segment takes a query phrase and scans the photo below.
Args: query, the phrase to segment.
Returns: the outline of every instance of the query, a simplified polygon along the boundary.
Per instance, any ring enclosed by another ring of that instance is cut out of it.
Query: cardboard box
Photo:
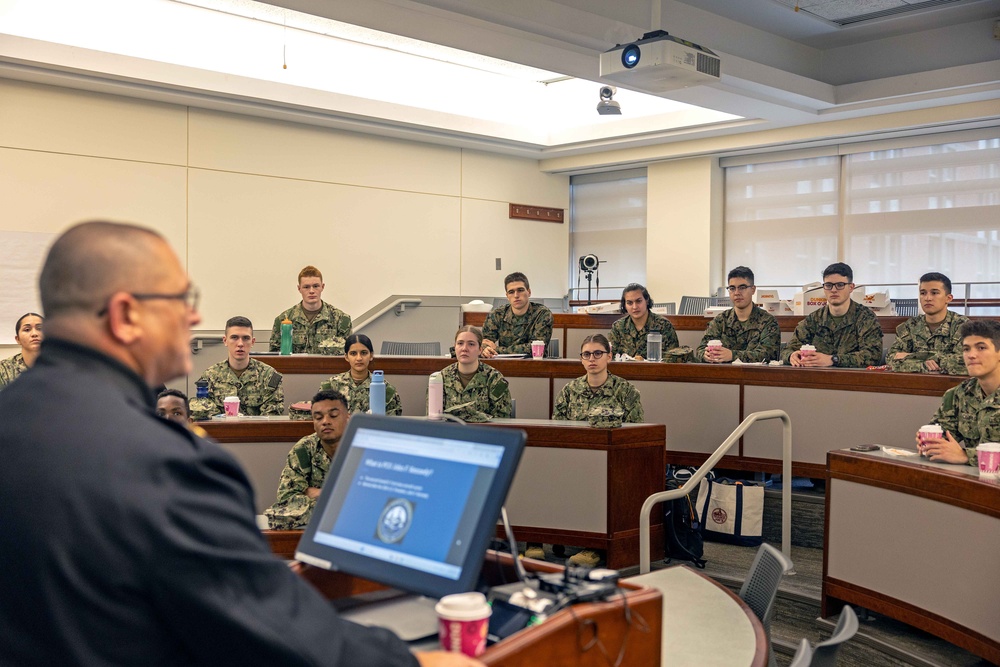
[[[767,312],[776,316],[789,315],[793,315],[794,312],[791,300],[781,300],[777,301],[771,301],[760,304],[760,307]]]
[[[855,288],[851,295],[852,300],[872,308],[887,308],[892,304],[888,290],[877,292],[865,293],[863,286]]]
[[[803,290],[797,293],[792,301],[793,314],[798,315],[807,315],[825,306],[827,302],[821,283],[812,283],[803,287]]]
[[[777,303],[781,301],[777,289],[758,289],[755,296],[755,300],[759,304]]]

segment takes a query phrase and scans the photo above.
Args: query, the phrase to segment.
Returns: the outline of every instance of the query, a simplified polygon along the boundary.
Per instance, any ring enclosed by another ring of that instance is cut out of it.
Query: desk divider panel
[[[864,443],[874,443],[911,449],[915,447],[913,437],[918,429],[930,420],[940,403],[940,398],[927,396],[818,389],[808,388],[746,385],[744,392],[744,415],[763,410],[780,409],[788,413],[792,424],[792,458],[797,462],[825,465],[827,451]],[[755,458],[782,459],[782,437],[780,421],[774,420],[755,425],[744,436],[743,456]]]
[[[506,500],[506,505],[511,525],[545,527],[556,525],[565,530],[601,533],[607,533],[607,451],[548,447],[531,447],[530,442],[523,455]]]
[[[632,382],[640,391],[646,421],[650,423],[661,423],[666,425],[666,450],[673,451],[712,453],[727,438],[740,422],[739,405],[739,385],[642,381]],[[732,449],[730,455],[738,455],[739,449]]]

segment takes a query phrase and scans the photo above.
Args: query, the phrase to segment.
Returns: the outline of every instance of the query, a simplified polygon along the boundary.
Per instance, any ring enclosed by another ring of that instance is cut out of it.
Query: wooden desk
[[[966,378],[958,376],[907,374],[849,369],[805,369],[788,367],[736,366],[729,364],[658,364],[630,362],[609,364],[609,371],[634,383],[641,393],[647,421],[666,425],[664,442],[668,462],[686,465],[701,464],[750,412],[782,408],[791,416],[793,428],[793,472],[797,475],[824,477],[827,452],[854,442],[905,443],[934,413],[944,392]],[[550,417],[555,396],[569,380],[583,374],[582,364],[575,360],[497,360],[488,362],[508,378],[519,417],[543,419]],[[400,392],[405,415],[423,415],[427,376],[453,362],[443,357],[376,357],[373,363]],[[279,357],[267,356],[259,358],[283,373],[288,400],[304,400],[312,396],[325,378],[348,369],[343,357],[301,356]],[[780,473],[781,424],[767,421],[749,430],[733,454],[722,459],[721,467]]]
[[[663,489],[664,453],[664,426],[655,424],[629,424],[617,429],[594,429],[583,423],[542,420],[496,420],[491,426],[523,429],[528,435],[527,446],[505,503],[518,540],[569,545],[607,550],[607,567],[618,569],[639,563],[639,512],[646,497]],[[256,487],[259,511],[271,504],[290,444],[313,431],[311,422],[282,419],[252,419],[203,422],[206,431],[242,461]],[[651,533],[651,561],[663,558],[662,515],[654,516]],[[270,452],[261,457],[260,447]]]
[[[829,453],[823,579],[822,616],[834,615],[844,603],[863,606],[934,634],[1000,665],[1000,596],[996,582],[1000,564],[1000,485],[979,478],[977,469],[967,466],[928,463],[916,457],[893,457],[883,452],[857,453],[844,450]]]

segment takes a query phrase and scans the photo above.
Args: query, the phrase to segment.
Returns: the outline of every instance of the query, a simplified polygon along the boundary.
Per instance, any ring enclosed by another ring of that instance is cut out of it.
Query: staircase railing
[[[660,503],[683,497],[695,491],[702,480],[706,475],[751,426],[758,421],[774,419],[781,419],[783,434],[782,475],[782,552],[790,561],[791,521],[791,493],[792,483],[791,460],[791,425],[789,415],[780,409],[750,413],[715,451],[680,488],[656,493],[648,497],[643,504],[640,514],[640,575],[650,572],[650,517],[653,507]]]

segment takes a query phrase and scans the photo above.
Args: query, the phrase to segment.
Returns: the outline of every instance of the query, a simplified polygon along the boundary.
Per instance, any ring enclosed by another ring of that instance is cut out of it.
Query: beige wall
[[[0,231],[59,232],[72,222],[97,217],[140,222],[164,232],[185,262],[194,281],[203,288],[203,329],[219,329],[231,314],[246,314],[263,330],[276,313],[296,302],[295,275],[304,264],[315,264],[325,273],[327,299],[356,317],[392,293],[442,295],[502,294],[502,275],[517,269],[529,274],[535,297],[561,297],[567,290],[568,225],[508,220],[508,202],[569,209],[568,176],[541,173],[537,161],[351,133],[322,128],[0,79],[0,199],[5,205]]]

